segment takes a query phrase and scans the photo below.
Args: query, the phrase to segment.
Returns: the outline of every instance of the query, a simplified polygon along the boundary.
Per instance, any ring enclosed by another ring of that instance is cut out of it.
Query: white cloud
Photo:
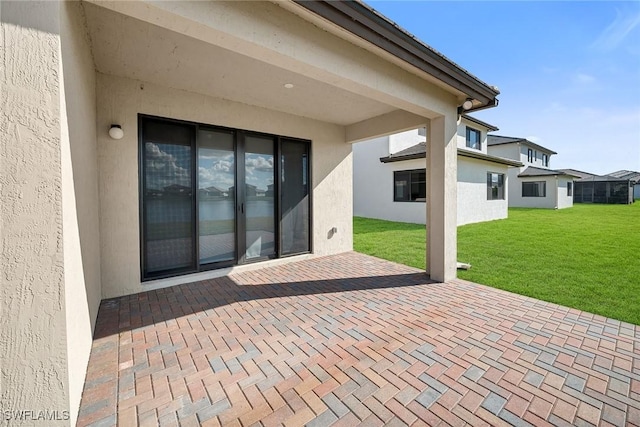
[[[593,76],[583,73],[579,73],[575,75],[574,80],[576,82],[580,84],[590,84],[596,82],[596,78]]]
[[[591,47],[599,50],[608,51],[612,50],[618,47],[633,30],[640,25],[640,11],[627,12],[616,9],[616,17],[612,23],[606,28],[603,31],[596,40],[592,43]]]

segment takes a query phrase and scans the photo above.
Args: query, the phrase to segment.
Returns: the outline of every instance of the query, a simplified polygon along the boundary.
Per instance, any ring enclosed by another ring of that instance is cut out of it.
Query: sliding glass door
[[[143,280],[164,277],[303,253],[310,251],[310,145],[307,141],[185,122],[140,116],[141,214],[141,263]]]
[[[275,146],[273,137],[244,135],[244,208],[240,212],[244,211],[245,247],[243,262],[264,258],[273,258],[276,252],[275,243],[275,210],[274,195],[275,177],[274,158]]]
[[[199,261],[200,265],[226,261],[234,261],[236,256],[236,219],[235,170],[236,166],[235,153],[234,132],[222,131],[200,127],[198,134],[198,218]]]

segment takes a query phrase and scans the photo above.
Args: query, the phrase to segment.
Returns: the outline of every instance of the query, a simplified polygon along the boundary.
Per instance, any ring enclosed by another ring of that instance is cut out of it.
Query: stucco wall
[[[541,177],[526,177],[518,178],[517,176],[520,172],[520,168],[513,167],[509,169],[509,207],[545,208],[549,208],[553,209],[557,207],[557,198],[558,194],[555,176]],[[534,182],[536,181],[542,181],[546,182],[546,197],[522,197],[522,182]]]
[[[354,215],[358,216],[402,222],[426,224],[426,202],[393,202],[393,171],[401,170],[426,169],[426,162],[425,158],[397,162],[383,163],[379,161],[380,157],[388,156],[388,136],[369,141],[358,143],[353,146],[354,165],[353,170],[354,190]]]
[[[97,74],[97,126],[100,181],[100,200],[101,264],[103,299],[138,292],[150,288],[140,281],[139,205],[138,192],[138,113],[264,132],[312,140],[313,228],[313,249],[316,256],[352,250],[352,170],[351,145],[345,143],[343,127],[239,103],[159,86],[126,78]],[[111,123],[121,124],[125,137],[118,141],[110,139],[107,132]],[[334,226],[339,231],[335,234],[328,233]]]
[[[568,196],[567,187],[567,183],[574,180],[571,178],[559,176],[557,180],[557,202],[558,200],[557,207],[559,209],[568,208],[573,206],[573,196]]]
[[[383,137],[353,145],[354,169],[354,215],[363,217],[421,224],[426,224],[426,204],[422,202],[393,202],[393,172],[402,170],[425,169],[426,159],[418,159],[386,163],[380,163],[379,158],[388,155],[388,137]],[[505,200],[486,200],[486,181],[488,172],[494,172],[507,174],[507,166],[458,156],[457,189],[457,199],[458,203],[457,220],[458,225],[506,218],[508,214],[508,197],[505,193]]]
[[[63,235],[63,198],[61,168],[60,89],[60,5],[56,2],[4,2],[0,4],[1,26],[0,41],[3,51],[0,73],[3,77],[0,98],[2,109],[0,127],[2,142],[0,146],[0,225],[2,245],[0,263],[2,282],[0,289],[0,358],[1,406],[3,410],[32,410],[69,411],[67,363],[67,343],[65,331],[65,311]],[[69,421],[47,421],[46,425],[68,425]]]
[[[508,214],[508,185],[507,166],[475,159],[458,156],[458,182],[457,186],[458,192],[457,199],[458,203],[457,220],[459,225],[488,221],[507,218]],[[487,172],[504,174],[506,183],[504,188],[505,196],[505,200],[487,200]]]
[[[75,417],[80,403],[92,341],[94,328],[101,297],[98,177],[97,160],[96,127],[95,71],[83,16],[82,5],[77,2],[64,2],[61,8],[61,39],[63,88],[61,97],[62,165],[65,290],[69,380],[69,401],[71,413],[71,424],[75,424]]]
[[[487,154],[514,160],[521,161],[520,149],[518,144],[505,144],[501,145],[487,146]],[[526,162],[526,156],[525,159]]]
[[[457,132],[456,136],[457,146],[459,148],[475,151],[478,151],[487,154],[487,133],[488,129],[484,127],[465,119],[466,118],[461,118],[458,124]],[[466,146],[466,131],[467,127],[477,130],[481,132],[481,150],[476,150]]]

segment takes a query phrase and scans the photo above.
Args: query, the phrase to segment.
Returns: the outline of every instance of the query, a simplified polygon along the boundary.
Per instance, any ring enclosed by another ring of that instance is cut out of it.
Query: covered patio
[[[78,421],[78,426],[145,425],[159,426],[224,425],[475,425],[640,425],[640,327],[460,280],[443,283],[431,282],[422,271],[353,252],[296,262],[102,301],[100,308]]]

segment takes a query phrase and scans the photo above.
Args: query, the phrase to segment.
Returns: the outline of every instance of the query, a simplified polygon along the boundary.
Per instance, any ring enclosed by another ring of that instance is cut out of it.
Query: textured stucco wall
[[[352,170],[351,145],[346,143],[343,127],[235,102],[168,88],[121,77],[97,74],[97,132],[98,138],[101,250],[101,265],[103,298],[139,292],[152,286],[140,283],[139,209],[138,188],[138,113],[308,139],[312,140],[313,228],[313,248],[317,256],[352,250]],[[117,141],[109,138],[107,131],[110,123],[122,124],[125,135],[123,139]],[[331,236],[329,230],[335,226],[339,231]]]
[[[521,157],[519,144],[506,144],[502,145],[487,146],[487,154],[504,158],[511,159],[518,161],[522,161]],[[526,161],[526,151],[524,160]]]
[[[561,209],[573,207],[573,196],[568,196],[567,185],[568,182],[573,182],[573,179],[567,177],[559,176],[557,180],[557,208]]]
[[[353,148],[354,168],[354,212],[356,216],[420,224],[426,224],[426,202],[393,202],[393,171],[425,169],[425,159],[417,159],[387,163],[380,163],[379,158],[388,155],[388,138],[385,137],[355,144]],[[507,218],[508,212],[507,188],[505,185],[505,200],[486,200],[486,181],[488,172],[504,173],[507,180],[507,166],[458,156],[457,201],[458,206],[457,225]]]
[[[475,159],[458,156],[458,225],[461,225],[507,218],[508,214],[508,185],[507,166]],[[505,174],[505,200],[487,200],[487,175],[489,172],[494,173]]]
[[[2,141],[0,145],[0,212],[2,285],[0,289],[0,372],[1,406],[3,410],[35,410],[68,411],[69,405],[65,316],[61,159],[60,102],[60,56],[59,27],[60,5],[56,2],[4,2],[0,2],[2,59],[0,73],[3,77],[0,99],[2,107],[0,130]],[[47,421],[45,425],[67,425],[69,421]],[[12,422],[12,425],[33,425],[34,422]]]
[[[75,417],[80,403],[92,341],[92,335],[101,298],[100,279],[100,260],[99,209],[96,133],[95,72],[81,4],[77,2],[66,2],[61,4],[61,40],[63,85],[61,89],[61,120],[64,250],[65,287],[69,383],[71,423],[75,425]]]
[[[509,207],[544,208],[548,208],[553,209],[557,207],[557,193],[556,180],[555,176],[543,177],[517,177],[521,168],[511,167],[509,170]],[[534,182],[536,181],[542,181],[546,182],[546,197],[522,197],[522,182]]]
[[[486,154],[488,153],[487,142],[488,129],[484,127],[465,119],[466,118],[461,118],[458,127],[456,138],[458,148],[482,152],[482,153]],[[481,149],[477,150],[470,148],[466,146],[466,131],[467,127],[477,130],[481,132]]]

